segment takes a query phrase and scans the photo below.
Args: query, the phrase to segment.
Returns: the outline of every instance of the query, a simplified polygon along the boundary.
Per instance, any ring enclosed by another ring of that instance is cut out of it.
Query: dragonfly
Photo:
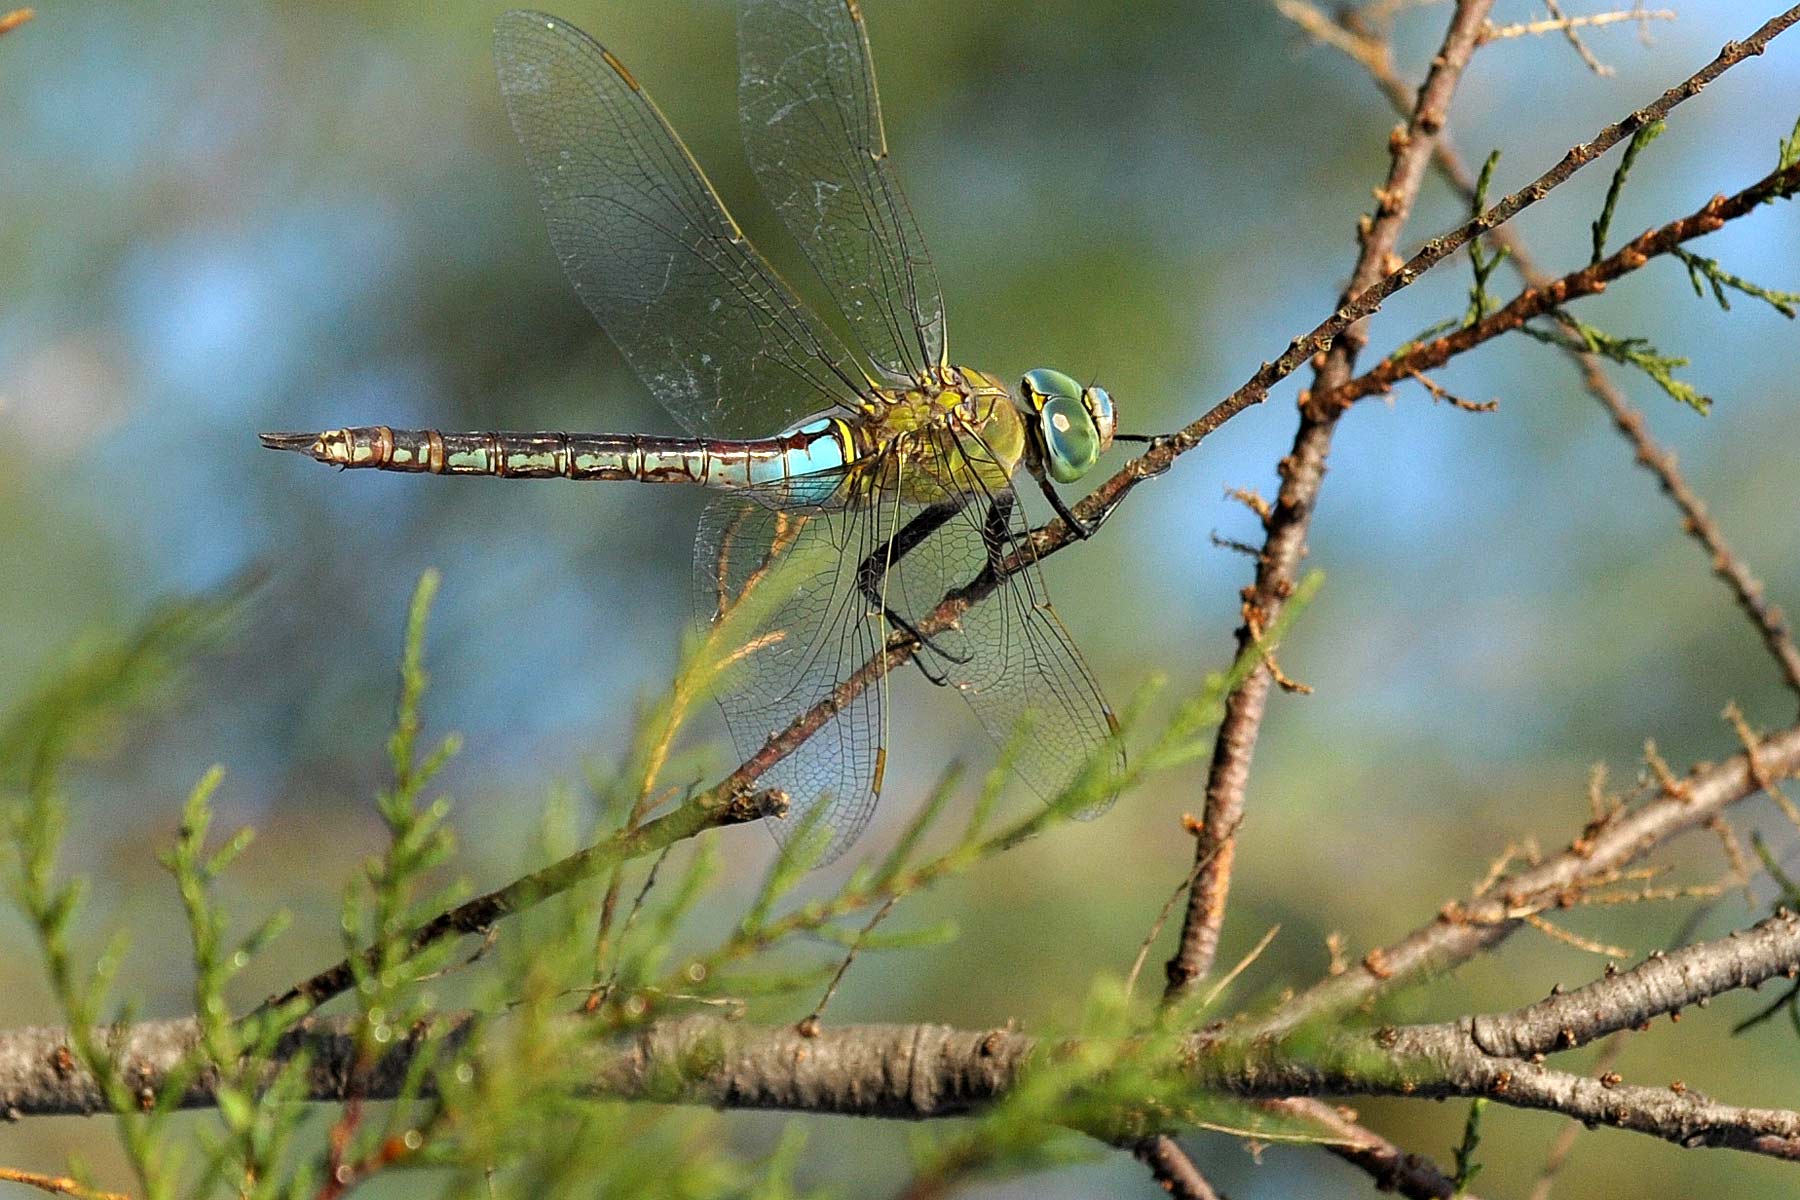
[[[642,86],[614,53],[567,22],[538,12],[509,11],[494,26],[497,76],[561,265],[580,297],[684,435],[452,432],[373,426],[262,435],[263,444],[339,467],[440,474],[689,484],[713,490],[695,538],[695,587],[703,617],[715,627],[737,621],[715,691],[734,742],[746,761],[795,726],[810,732],[764,770],[757,784],[786,793],[791,821],[770,822],[782,842],[799,826],[826,832],[822,863],[853,844],[875,813],[886,771],[891,667],[910,658],[931,683],[962,693],[983,728],[1010,752],[1012,769],[1046,801],[1058,797],[1092,761],[1123,772],[1118,722],[1048,599],[1017,486],[1030,480],[1077,537],[1091,534],[1055,488],[1081,479],[1117,439],[1117,407],[1107,390],[1048,367],[1026,371],[1016,384],[950,360],[938,277],[889,157],[864,19],[856,0],[741,0],[739,113],[754,178],[841,310],[835,328],[809,309],[740,230],[698,164]],[[978,596],[949,619],[932,620],[943,601]]]

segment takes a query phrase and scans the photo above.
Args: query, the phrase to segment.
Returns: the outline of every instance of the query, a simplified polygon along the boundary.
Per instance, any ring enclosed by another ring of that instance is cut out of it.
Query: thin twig
[[[1221,1200],[1219,1195],[1173,1138],[1166,1135],[1156,1135],[1139,1141],[1133,1148],[1133,1155],[1148,1167],[1153,1178],[1162,1189],[1176,1200]]]
[[[862,929],[842,960],[819,1001],[810,1014],[800,1022],[799,1027],[803,1033],[812,1036],[819,1030],[823,1014],[838,990],[845,976],[861,950],[866,940],[875,929],[890,913],[902,897],[903,893],[895,892],[874,913]]]
[[[14,1183],[34,1188],[45,1193],[75,1197],[79,1200],[131,1200],[126,1194],[90,1189],[71,1177],[55,1176],[14,1168],[0,1166],[0,1182]],[[18,14],[14,13],[0,19],[0,33],[6,33],[10,27],[4,23]],[[22,10],[28,19],[31,10]]]
[[[1365,298],[1380,292],[1382,274],[1424,178],[1431,148],[1493,0],[1459,0],[1440,51],[1421,87],[1405,132],[1393,138],[1390,168],[1342,302],[1326,338],[1299,339],[1276,365],[1292,360],[1289,371],[1314,352],[1326,352],[1316,371],[1315,389],[1329,391],[1349,378],[1365,335],[1355,323],[1375,309],[1358,310]],[[1212,969],[1229,892],[1237,829],[1242,821],[1250,765],[1274,675],[1260,668],[1227,698],[1208,776],[1203,830],[1196,847],[1196,860],[1206,860],[1190,892],[1178,948],[1165,967],[1165,1003],[1177,1003]],[[1336,413],[1304,410],[1291,454],[1282,460],[1282,486],[1267,524],[1264,547],[1237,636],[1240,653],[1255,641],[1254,629],[1273,620],[1294,585],[1337,420]]]
[[[1239,976],[1260,957],[1280,931],[1281,926],[1277,924],[1270,927],[1252,949],[1248,952],[1222,977],[1208,991],[1200,1006],[1203,1011],[1210,1008],[1230,985]]]
[[[1637,860],[1681,832],[1704,826],[1714,813],[1761,791],[1744,754],[1693,769],[1674,793],[1665,792],[1643,806],[1626,813],[1574,846],[1495,884],[1495,894],[1466,905],[1446,904],[1434,921],[1371,954],[1380,969],[1371,968],[1369,956],[1344,974],[1322,978],[1250,1023],[1261,1033],[1286,1030],[1327,1013],[1348,1011],[1380,993],[1416,981],[1422,974],[1447,970],[1508,938],[1521,924],[1506,914],[1532,903],[1548,902],[1584,881],[1602,876]],[[1766,736],[1759,745],[1759,769],[1767,779],[1778,780],[1800,774],[1800,725]]]
[[[1659,485],[1682,513],[1682,528],[1706,550],[1713,574],[1729,587],[1738,606],[1755,627],[1788,687],[1800,696],[1800,647],[1796,646],[1793,631],[1781,610],[1767,601],[1764,586],[1745,561],[1730,545],[1704,504],[1679,471],[1674,454],[1658,445],[1649,433],[1645,419],[1602,375],[1600,387],[1590,382],[1589,390],[1600,400],[1621,433],[1634,445],[1636,462],[1654,475]],[[1584,377],[1600,368],[1586,355],[1583,364]]]
[[[1564,15],[1557,0],[1545,0],[1546,7],[1550,13],[1554,23],[1559,23],[1567,40],[1584,64],[1595,74],[1602,77],[1611,76],[1614,72],[1594,55],[1580,35],[1579,30],[1582,26],[1605,23],[1592,17],[1571,20]],[[1599,14],[1603,17],[1609,14]]]
[[[1429,1158],[1402,1149],[1360,1123],[1355,1112],[1311,1097],[1291,1097],[1262,1102],[1265,1109],[1304,1120],[1324,1129],[1333,1139],[1323,1144],[1327,1150],[1367,1173],[1380,1191],[1392,1191],[1411,1200],[1448,1200],[1457,1195],[1454,1182]],[[1472,1193],[1463,1192],[1457,1200],[1478,1200]]]
[[[582,1004],[584,1011],[593,1012],[610,997],[615,988],[623,962],[622,955],[624,940],[634,926],[656,882],[662,867],[676,846],[672,843],[663,849],[651,865],[630,907],[618,936],[619,956],[615,957],[604,981],[597,981]],[[596,971],[604,969],[611,922],[609,906],[616,905],[623,868],[623,863],[613,869],[604,899],[596,952]],[[640,817],[627,823],[628,830],[642,823]]]
[[[1650,472],[1682,513],[1682,526],[1705,550],[1715,575],[1727,584],[1740,607],[1756,629],[1789,687],[1800,695],[1800,649],[1781,610],[1767,601],[1763,585],[1744,559],[1725,541],[1724,534],[1677,467],[1675,456],[1652,439],[1645,418],[1612,380],[1600,357],[1573,348],[1568,352],[1580,371],[1584,388],[1591,394],[1634,448],[1636,462]],[[1344,29],[1346,37],[1361,50],[1346,50],[1354,60],[1363,65],[1386,98],[1398,111],[1405,112],[1411,101],[1409,91],[1394,70],[1384,45],[1354,24]],[[1508,252],[1509,260],[1529,287],[1546,287],[1553,278],[1539,266],[1514,227],[1506,226],[1488,235]],[[1438,170],[1466,201],[1476,196],[1476,178],[1448,137],[1439,137],[1433,147],[1433,161]]]
[[[1679,16],[1675,11],[1667,9],[1649,10],[1641,8],[1572,16],[1565,16],[1557,0],[1546,0],[1546,6],[1551,14],[1551,18],[1488,27],[1481,36],[1483,44],[1495,41],[1560,32],[1564,34],[1590,68],[1600,75],[1612,75],[1612,70],[1599,62],[1579,37],[1579,30],[1587,28],[1595,28],[1635,21],[1644,29],[1651,20],[1674,21]]]
[[[1184,893],[1193,886],[1194,881],[1209,859],[1209,855],[1197,858],[1184,878],[1172,891],[1144,937],[1127,975],[1124,992],[1124,1003],[1128,1006],[1151,949]],[[1197,836],[1201,825],[1192,816],[1183,814],[1183,826]]]

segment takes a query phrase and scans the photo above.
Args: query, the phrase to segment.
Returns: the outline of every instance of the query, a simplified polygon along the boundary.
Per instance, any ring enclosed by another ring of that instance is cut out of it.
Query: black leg
[[[966,657],[957,656],[936,645],[903,616],[887,605],[881,591],[881,583],[890,566],[898,562],[961,511],[961,506],[947,501],[928,506],[917,514],[882,546],[869,554],[857,567],[856,580],[859,591],[873,604],[879,606],[884,617],[891,625],[909,635],[925,650],[954,663],[967,662]],[[948,677],[933,672],[918,654],[912,660],[934,686],[945,686]]]
[[[1055,511],[1076,538],[1085,539],[1091,536],[1097,527],[1088,525],[1077,517],[1060,496],[1050,481],[1042,477],[1038,477],[1039,486]]]

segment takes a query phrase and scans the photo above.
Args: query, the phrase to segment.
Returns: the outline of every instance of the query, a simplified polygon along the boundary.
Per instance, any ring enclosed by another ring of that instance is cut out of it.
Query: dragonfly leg
[[[1098,522],[1092,525],[1081,520],[1066,503],[1049,480],[1038,475],[1037,480],[1041,489],[1054,510],[1077,539],[1087,539],[1098,529]]]
[[[879,606],[884,617],[891,625],[913,638],[922,648],[950,662],[961,663],[968,661],[967,657],[954,654],[937,645],[906,618],[886,603],[881,584],[888,570],[961,511],[961,505],[946,501],[930,505],[917,514],[882,546],[870,553],[857,567],[856,578],[858,589],[873,604]],[[945,686],[948,678],[932,669],[916,654],[912,660],[934,686]]]

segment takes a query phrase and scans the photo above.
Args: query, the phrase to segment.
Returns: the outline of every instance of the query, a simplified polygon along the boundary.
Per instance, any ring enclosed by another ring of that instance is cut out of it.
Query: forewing
[[[855,841],[874,814],[879,792],[886,682],[878,657],[887,631],[856,589],[856,566],[887,538],[881,509],[846,505],[773,487],[721,494],[704,512],[696,543],[696,585],[698,605],[712,630],[714,659],[722,665],[714,688],[741,759],[749,758],[797,721],[815,719],[819,727],[757,780],[758,785],[785,790],[791,803],[787,819],[770,824],[783,845],[818,804],[826,805],[816,827],[830,834],[822,863],[837,858]],[[819,489],[822,476],[809,476],[804,485]]]
[[[838,301],[860,345],[872,361],[900,378],[917,379],[944,360],[945,322],[937,276],[889,160],[868,41],[856,0],[745,0],[740,9],[740,112],[748,156],[759,184]]]
[[[555,250],[575,289],[658,400],[691,432],[726,437],[765,435],[830,404],[853,407],[866,381],[843,344],[800,302],[744,238],[687,150],[647,95],[611,53],[565,21],[538,13],[514,11],[495,22],[495,52],[500,83],[515,130],[524,147]]]

